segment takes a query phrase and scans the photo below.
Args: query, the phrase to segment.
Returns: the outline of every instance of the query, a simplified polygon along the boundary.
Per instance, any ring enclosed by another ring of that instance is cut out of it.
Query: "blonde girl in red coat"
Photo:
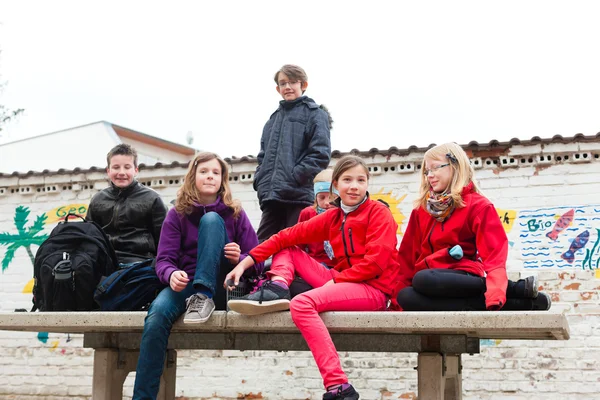
[[[402,277],[396,298],[399,305],[405,311],[513,310],[546,310],[550,308],[550,297],[544,293],[538,293],[536,277],[530,277],[514,282],[507,280],[506,265],[508,250],[508,240],[494,205],[481,192],[474,177],[474,170],[464,150],[455,143],[447,143],[430,148],[425,154],[422,165],[421,188],[399,250]]]
[[[269,280],[260,289],[241,300],[230,300],[228,304],[231,309],[243,314],[252,315],[290,309],[292,318],[305,339],[314,357],[323,379],[326,390],[323,399],[335,399],[356,400],[360,396],[349,383],[342,369],[336,349],[319,313],[327,311],[384,311],[398,279],[399,267],[397,259],[396,234],[397,226],[389,209],[382,203],[370,200],[367,191],[369,176],[368,168],[360,158],[353,156],[345,156],[338,161],[332,174],[332,185],[339,193],[338,206],[301,223],[280,232],[250,251],[250,256],[243,260],[225,277],[237,283],[245,270],[275,254],[271,268],[268,274]],[[334,268],[328,270],[296,245],[304,243],[320,242],[329,240],[338,261]],[[289,286],[296,273],[315,289],[301,294],[290,300]]]

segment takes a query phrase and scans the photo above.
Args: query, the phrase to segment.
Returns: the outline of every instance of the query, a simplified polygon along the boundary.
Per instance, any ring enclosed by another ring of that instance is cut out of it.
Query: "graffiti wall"
[[[600,262],[600,205],[592,205],[566,206],[548,208],[541,208],[529,210],[520,210],[518,216],[519,237],[517,242],[524,268],[570,268],[598,270]]]

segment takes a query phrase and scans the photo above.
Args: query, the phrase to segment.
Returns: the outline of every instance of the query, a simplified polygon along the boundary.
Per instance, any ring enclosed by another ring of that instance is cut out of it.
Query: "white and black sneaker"
[[[290,302],[290,293],[289,289],[284,288],[271,281],[265,281],[256,291],[245,296],[240,299],[235,299],[229,300],[228,305],[230,310],[246,315],[256,315],[279,311],[289,310]]]

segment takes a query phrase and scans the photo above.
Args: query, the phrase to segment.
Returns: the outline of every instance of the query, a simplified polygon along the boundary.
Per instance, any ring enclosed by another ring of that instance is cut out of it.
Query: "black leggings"
[[[486,311],[485,299],[486,283],[485,278],[473,275],[463,271],[443,269],[435,269],[433,270],[423,270],[416,273],[413,278],[412,287],[408,287],[400,291],[397,297],[399,305],[406,311]],[[533,310],[533,300],[524,296],[525,280],[520,280],[516,282],[508,281],[507,294],[507,301],[501,310]]]

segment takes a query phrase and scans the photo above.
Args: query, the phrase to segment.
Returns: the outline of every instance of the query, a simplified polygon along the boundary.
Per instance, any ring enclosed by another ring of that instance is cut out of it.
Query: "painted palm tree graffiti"
[[[17,230],[16,234],[6,232],[0,233],[0,245],[8,246],[2,260],[2,273],[6,270],[14,258],[17,250],[21,247],[25,249],[33,265],[34,263],[34,256],[30,246],[35,245],[40,246],[47,238],[48,234],[39,234],[43,229],[47,218],[46,213],[37,216],[34,222],[31,226],[27,227],[30,211],[28,207],[22,206],[18,206],[15,211],[14,223]]]
[[[600,229],[596,228],[597,234],[597,239],[592,249],[586,249],[586,255],[584,260],[582,264],[583,269],[585,270],[586,266],[591,270],[595,269],[599,269],[600,265],[600,256],[594,261],[594,255],[600,243]]]

